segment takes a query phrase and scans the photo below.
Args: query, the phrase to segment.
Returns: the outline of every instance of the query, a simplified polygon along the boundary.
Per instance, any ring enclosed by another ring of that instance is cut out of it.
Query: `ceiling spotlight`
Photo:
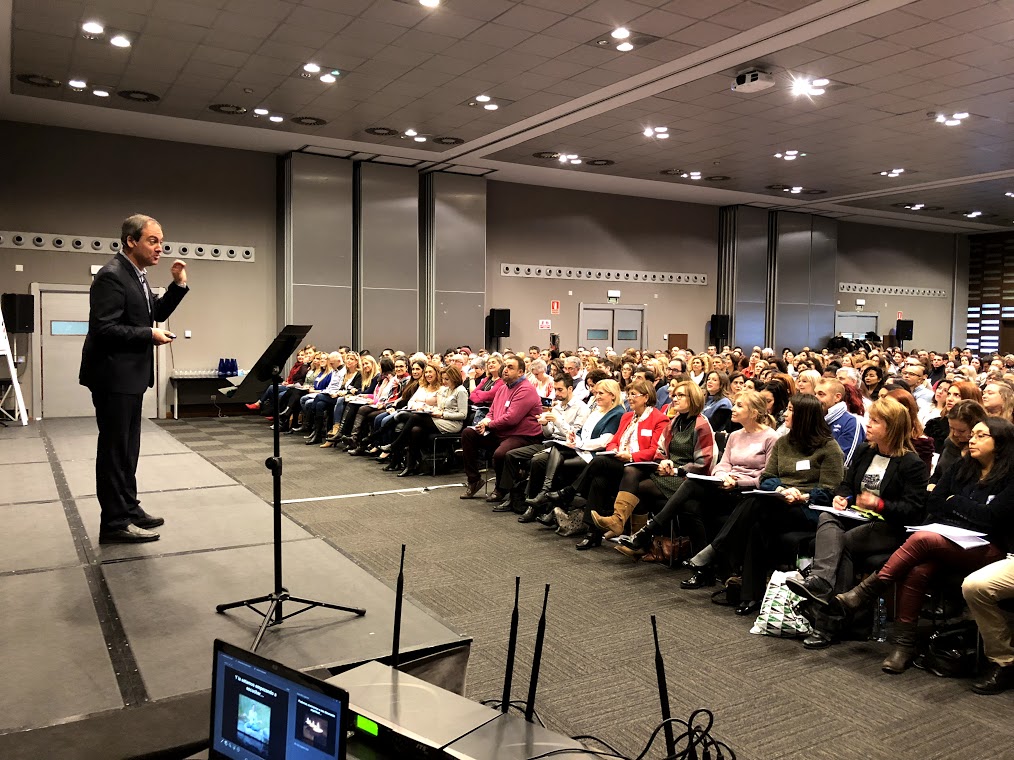
[[[573,159],[569,161],[571,162],[570,163],[574,165],[577,165],[582,163],[582,159]]]
[[[90,35],[100,35],[104,33],[104,25],[95,21],[90,21],[82,24],[82,31]]]
[[[110,39],[110,44],[117,47],[122,48],[127,48],[131,46],[130,40],[124,35],[118,34]]]
[[[629,42],[624,42],[616,46],[616,50],[623,52],[628,52],[634,49],[634,45]]]
[[[611,32],[611,36],[615,39],[624,40],[630,37],[630,31],[623,27],[619,27]]]
[[[668,139],[669,136],[668,131],[668,127],[663,126],[661,127],[652,127],[650,126],[645,128],[643,134],[647,137],[653,137],[659,139]]]
[[[264,116],[269,114],[269,110],[264,108],[255,108],[253,112],[258,116]]]
[[[320,66],[314,63],[308,63],[303,66],[303,70],[311,74],[320,72]]]
[[[953,114],[952,119],[962,120],[968,118],[969,114],[966,112],[959,112]]]
[[[70,79],[68,85],[73,89],[78,90],[82,90],[87,87],[87,81],[80,79]]]
[[[419,133],[413,129],[409,129],[404,132],[405,136],[414,137]]]
[[[426,7],[431,8],[435,8],[439,6],[440,0],[419,0],[420,4]]]
[[[968,218],[975,218],[981,216],[982,216],[983,212],[979,211],[972,211],[964,215]]]
[[[490,101],[491,97],[483,94],[475,97],[476,102],[485,103]]]
[[[911,210],[917,210],[915,211],[921,210],[925,207],[924,204],[919,203],[915,204],[910,204],[905,207]]]
[[[323,75],[319,78],[322,83],[328,84],[333,84],[336,80],[336,76],[330,73],[328,73]]]
[[[830,84],[830,80],[822,79],[811,80],[803,78],[796,78],[794,77],[792,81],[792,94],[795,96],[807,95],[805,96],[816,96],[824,94],[825,90],[824,88]]]
[[[648,137],[652,137],[654,136],[654,132],[652,128],[648,127],[643,132],[644,136]]]
[[[806,156],[807,154],[798,150],[789,150],[773,154],[773,157],[788,161],[792,161]]]
[[[662,132],[664,133],[658,133],[654,136],[658,139],[668,139],[670,135],[666,132]]]
[[[483,106],[484,110],[493,111],[498,110],[499,106],[496,104],[492,103],[488,103]]]
[[[1014,198],[1014,192],[1008,191],[1009,192],[1005,192],[1005,196],[1010,198]]]
[[[93,89],[93,95],[104,98],[109,97],[110,93],[106,90],[102,89]]]
[[[699,171],[683,171],[678,175],[682,178],[694,180],[694,181],[702,179],[702,173]]]
[[[668,131],[668,127],[655,127],[654,130],[657,133],[663,133]]]
[[[426,137],[418,135],[414,136],[414,141],[419,142],[419,143],[426,142]]]
[[[953,126],[960,125],[960,120],[956,119],[948,119],[943,122],[947,126]]]
[[[277,115],[273,115],[269,117],[270,122],[271,121],[277,123],[284,121],[284,117]]]
[[[937,123],[941,123],[947,126],[958,126],[963,120],[968,118],[970,114],[966,112],[958,112],[954,113],[949,116],[947,114],[930,112],[929,116],[933,117]]]

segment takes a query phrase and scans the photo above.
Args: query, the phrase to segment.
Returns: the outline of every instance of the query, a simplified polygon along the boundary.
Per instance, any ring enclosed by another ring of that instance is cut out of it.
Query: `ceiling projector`
[[[769,73],[755,69],[750,69],[737,74],[731,87],[733,91],[748,93],[760,92],[769,89],[775,85],[775,78]]]

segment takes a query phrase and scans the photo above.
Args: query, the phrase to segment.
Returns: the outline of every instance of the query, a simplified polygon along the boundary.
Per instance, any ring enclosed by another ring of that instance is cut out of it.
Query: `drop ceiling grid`
[[[750,96],[728,91],[731,73],[706,77],[637,104],[647,110],[677,118],[650,123],[686,131],[667,141],[650,141],[657,154],[628,150],[629,137],[615,138],[616,112],[591,118],[580,124],[495,154],[490,158],[536,165],[546,163],[532,157],[536,151],[557,150],[552,144],[575,145],[588,154],[617,161],[615,166],[593,169],[597,173],[647,178],[668,167],[734,175],[735,181],[721,183],[727,188],[762,193],[764,184],[797,184],[829,190],[829,194],[839,195],[881,189],[879,171],[901,166],[918,171],[919,182],[984,172],[1011,164],[1004,137],[1009,135],[1011,79],[980,70],[966,81],[986,76],[991,93],[972,100],[1004,120],[974,119],[954,131],[929,121],[925,114],[948,104],[960,109],[967,100],[968,87],[935,89],[936,94],[916,99],[900,93],[913,82],[931,84],[936,71],[919,72],[934,57],[903,45],[938,44],[938,35],[918,14],[894,14],[886,39],[876,40],[849,27],[815,39],[797,48],[835,50],[837,59],[851,64],[844,72],[860,70],[864,87],[837,87],[812,103],[791,97],[781,88]],[[790,167],[772,158],[772,153],[792,148],[812,153]],[[638,135],[647,124],[628,118],[627,135]],[[886,60],[867,62],[877,42],[880,53],[891,53]],[[819,57],[803,73],[824,76]],[[1005,47],[976,36],[980,49]],[[962,23],[973,37],[975,30],[964,13]],[[964,45],[948,50],[958,56],[968,54]],[[788,60],[805,60],[810,53],[790,54]],[[737,141],[731,134],[746,127],[747,134]],[[855,50],[840,46],[843,38],[858,46]],[[735,124],[716,135],[717,124]],[[988,8],[980,19],[981,23],[994,17]],[[1005,60],[1006,52],[996,52],[990,57]],[[904,79],[898,79],[898,67],[906,67]],[[869,20],[853,26],[871,29]],[[976,70],[960,63],[963,72]],[[940,8],[920,10],[937,14]],[[826,149],[820,160],[816,149]]]

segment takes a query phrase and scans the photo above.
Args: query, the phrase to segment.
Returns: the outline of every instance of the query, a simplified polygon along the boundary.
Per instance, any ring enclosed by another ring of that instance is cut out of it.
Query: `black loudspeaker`
[[[501,309],[491,308],[489,313],[490,321],[490,332],[492,337],[510,337],[510,309]]]
[[[898,319],[896,325],[896,337],[898,341],[913,340],[913,320],[908,320]]]
[[[0,307],[6,327],[7,333],[34,333],[34,296],[30,294],[10,293],[0,295]]]
[[[730,327],[730,316],[725,314],[714,314],[711,316],[710,339],[710,344],[715,345],[720,351],[723,344],[728,342]]]

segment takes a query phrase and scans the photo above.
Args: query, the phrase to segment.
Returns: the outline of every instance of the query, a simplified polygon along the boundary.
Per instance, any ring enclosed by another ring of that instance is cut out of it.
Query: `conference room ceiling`
[[[443,0],[433,9],[409,0],[0,0],[0,65],[9,65],[9,91],[0,93],[2,118],[276,152],[303,149],[432,169],[484,174],[497,179],[724,205],[741,204],[786,208],[867,222],[961,232],[1011,229],[1014,221],[1014,165],[1011,147],[1014,85],[1014,2],[974,0]],[[735,75],[749,68],[771,73],[775,85],[753,94],[730,89]],[[793,95],[793,82],[828,78],[823,94]],[[619,52],[611,32],[619,26],[631,31],[632,51]],[[104,32],[85,34],[81,26],[90,20],[104,24]],[[953,127],[935,120],[968,113]],[[320,77],[333,71],[336,82],[325,84]],[[130,46],[109,44],[120,34]]]

